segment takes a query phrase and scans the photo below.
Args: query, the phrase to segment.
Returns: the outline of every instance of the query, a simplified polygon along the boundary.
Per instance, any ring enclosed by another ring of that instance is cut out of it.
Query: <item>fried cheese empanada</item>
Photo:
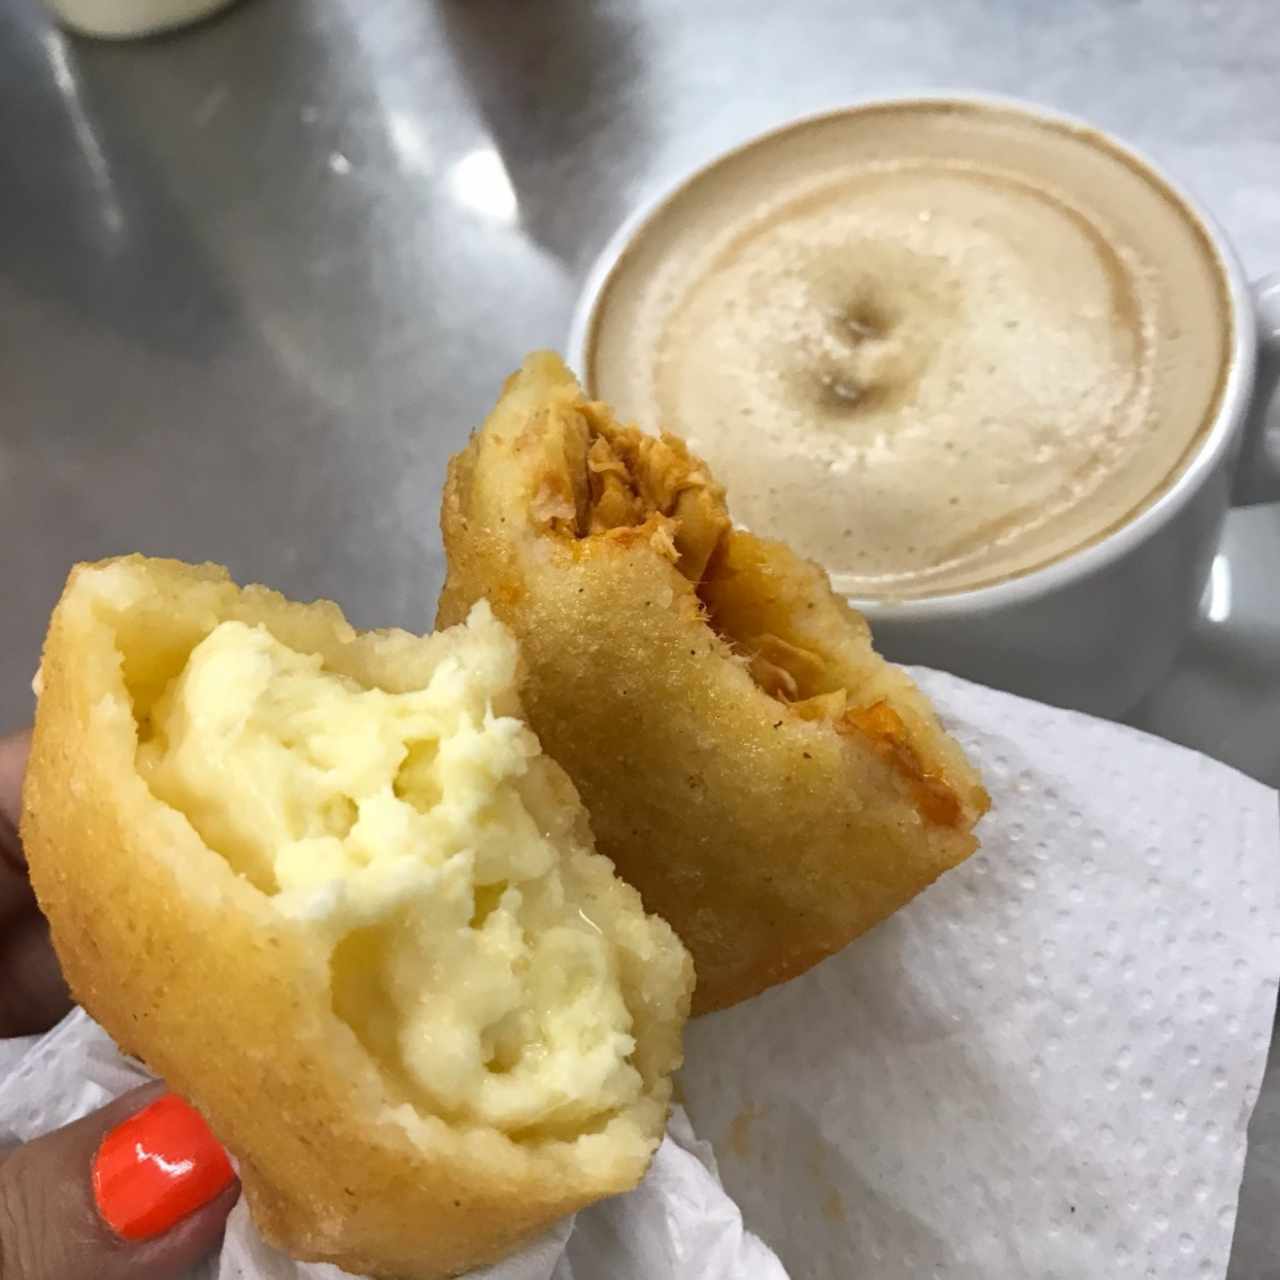
[[[298,1258],[329,1261],[357,1274],[423,1279],[456,1274],[505,1254],[578,1206],[636,1185],[662,1135],[693,975],[677,938],[595,852],[575,789],[525,725],[516,688],[517,644],[483,604],[445,634],[356,633],[331,603],[297,604],[261,587],[238,588],[220,568],[132,558],[76,567],[52,618],[43,657],[22,828],[31,876],[72,991],[115,1039],[197,1105],[238,1161],[245,1194],[261,1234]]]

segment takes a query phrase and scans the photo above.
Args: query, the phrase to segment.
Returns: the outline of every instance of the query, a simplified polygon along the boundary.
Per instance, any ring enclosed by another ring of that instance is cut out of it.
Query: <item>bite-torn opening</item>
[[[722,489],[682,440],[668,434],[657,437],[617,424],[606,405],[565,396],[536,417],[525,439],[550,451],[540,471],[531,507],[535,523],[556,536],[576,540],[604,538],[624,545],[642,538],[691,584],[704,622],[746,666],[756,686],[801,719],[829,723],[838,733],[859,736],[910,783],[920,813],[928,822],[956,825],[963,816],[959,799],[940,771],[928,769],[913,744],[908,726],[883,697],[862,698],[842,680],[835,663],[796,626],[795,603],[778,587],[776,559],[765,542],[733,526]]]
[[[558,415],[557,430],[542,431],[543,423],[535,419],[531,436],[550,452],[540,472],[532,503],[533,519],[543,527],[569,538],[604,537],[623,544],[645,537],[696,588],[707,575],[717,550],[731,529],[722,491],[702,464],[676,436],[655,437],[616,424],[604,404],[583,402],[554,406],[543,412]]]
[[[328,951],[331,1009],[353,1032],[383,1074],[391,1104],[407,1103],[455,1124],[494,1127],[518,1142],[576,1138],[600,1130],[647,1092],[634,1035],[653,1009],[678,1007],[685,961],[666,925],[648,919],[585,844],[578,803],[522,721],[493,707],[513,705],[517,657],[511,635],[480,604],[418,687],[394,692],[327,667],[321,654],[295,650],[264,624],[235,619],[159,627],[120,624],[122,667],[138,730],[137,768],[155,796],[185,816],[205,846],[269,900],[273,909],[320,940]],[[622,950],[645,941],[654,955],[645,990],[622,978]]]

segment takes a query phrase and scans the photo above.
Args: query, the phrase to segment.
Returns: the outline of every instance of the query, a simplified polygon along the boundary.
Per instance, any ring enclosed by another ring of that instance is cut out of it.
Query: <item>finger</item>
[[[73,1005],[50,942],[47,924],[39,913],[28,879],[26,864],[16,827],[21,786],[31,735],[27,732],[0,738],[0,975],[0,1038],[39,1033],[54,1025]]]
[[[227,1157],[193,1109],[157,1084],[133,1091],[95,1114],[17,1149],[0,1166],[0,1274],[7,1280],[176,1280],[216,1248],[239,1189]]]
[[[31,743],[31,731],[27,729],[16,733],[0,737],[0,815],[7,817],[12,827],[17,828],[21,806],[21,787]]]
[[[27,877],[27,867],[18,832],[21,788],[30,741],[30,732],[24,732],[0,738],[0,924],[17,911],[26,910],[34,901]]]
[[[28,879],[27,866],[17,830],[9,821],[6,815],[0,812],[0,924],[13,915],[32,908],[35,900]]]
[[[72,1008],[73,1002],[57,961],[50,939],[47,921],[32,907],[27,913],[6,920],[0,931],[0,1019],[0,1038],[42,1033],[52,1027]]]

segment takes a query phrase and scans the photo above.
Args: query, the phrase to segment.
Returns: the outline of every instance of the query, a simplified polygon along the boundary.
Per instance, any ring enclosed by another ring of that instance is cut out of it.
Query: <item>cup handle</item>
[[[1258,348],[1255,384],[1246,419],[1242,452],[1236,471],[1232,499],[1234,505],[1243,506],[1280,500],[1280,417],[1272,412],[1280,407],[1276,391],[1280,383],[1280,272],[1256,281],[1252,288],[1258,331]]]

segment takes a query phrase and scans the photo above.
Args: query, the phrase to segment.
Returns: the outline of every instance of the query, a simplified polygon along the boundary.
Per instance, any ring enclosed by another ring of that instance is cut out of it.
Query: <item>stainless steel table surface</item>
[[[797,0],[614,0],[248,0],[204,26],[157,40],[115,46],[61,35],[30,0],[0,6],[0,568],[4,629],[0,655],[0,724],[24,721],[42,627],[71,561],[131,550],[227,562],[239,579],[267,581],[294,595],[336,597],[358,625],[428,626],[442,570],[435,511],[444,467],[526,348],[562,343],[583,271],[635,202],[724,145],[787,117],[862,97],[929,88],[975,88],[1029,97],[1084,115],[1149,150],[1205,199],[1255,274],[1280,266],[1280,24],[1273,0]],[[1280,1276],[1280,1081],[1271,1082],[1256,1114],[1232,1277]]]

